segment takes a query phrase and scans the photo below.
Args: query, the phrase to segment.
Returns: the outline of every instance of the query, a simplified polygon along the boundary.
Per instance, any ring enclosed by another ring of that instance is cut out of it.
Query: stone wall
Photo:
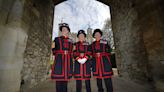
[[[23,11],[24,1],[16,0],[0,0],[0,92],[18,92],[20,89],[21,76],[20,74],[23,64],[23,55],[26,45],[28,35],[27,34],[28,27],[24,26],[22,26],[22,22],[21,20]]]
[[[145,44],[147,55],[148,53],[148,57],[149,63],[148,61],[149,76],[154,82],[154,86],[158,89],[156,90],[160,92],[164,91],[164,87],[163,89],[164,83],[164,72],[163,74],[164,68],[164,29],[164,11],[163,13],[164,7],[164,1],[160,0],[153,0],[150,2],[145,2],[145,4],[140,4],[140,5],[137,9],[139,13],[141,27],[143,32],[144,46]],[[145,9],[144,13],[140,10],[144,8]]]
[[[132,80],[136,82],[141,82],[145,83],[146,80],[147,82],[148,74],[147,70],[148,60],[147,55],[142,35],[142,30],[140,30],[140,25],[138,21],[139,21],[138,14],[132,1],[126,0],[125,0],[121,2],[117,1],[112,2],[111,8],[112,20],[112,26],[114,35],[114,39],[116,48],[116,60],[120,76],[124,77],[124,78]]]
[[[156,87],[156,91],[162,92],[164,90],[163,85],[164,87],[164,73],[162,73],[164,65],[164,53],[164,39],[164,30],[163,32],[164,26],[164,16],[163,18],[164,13],[162,12],[164,9],[164,1],[162,0],[144,0],[146,1],[140,0],[120,0],[122,1],[116,0],[99,0],[106,4],[111,6],[112,24],[116,49],[116,59],[119,72],[119,75],[123,77],[124,78],[132,80],[139,83],[153,83],[154,87]]]
[[[22,78],[22,84],[21,89],[24,90],[25,90],[34,86],[43,81],[47,78],[49,69],[48,70],[49,66],[48,63],[49,63],[51,51],[51,40],[52,34],[53,8],[54,10],[53,2],[50,1],[52,0],[26,0],[25,5],[23,16],[23,22],[29,25],[28,36],[27,43],[24,55],[24,61],[23,68],[21,72]]]

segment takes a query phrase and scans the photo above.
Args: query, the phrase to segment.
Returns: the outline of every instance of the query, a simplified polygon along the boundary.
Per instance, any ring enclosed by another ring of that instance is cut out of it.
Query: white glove
[[[81,64],[84,64],[85,63],[82,57],[82,60],[80,57],[77,61]]]
[[[82,63],[83,62],[81,58],[80,58],[77,60],[81,65]]]
[[[88,59],[84,58],[82,59],[83,63],[84,64],[87,60]]]
[[[84,64],[87,60],[87,58],[84,58],[80,59],[80,57],[77,61],[81,64]]]

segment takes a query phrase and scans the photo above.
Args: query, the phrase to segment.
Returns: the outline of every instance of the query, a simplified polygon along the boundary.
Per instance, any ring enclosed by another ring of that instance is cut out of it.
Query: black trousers
[[[68,82],[66,81],[56,81],[56,92],[67,92],[67,86]]]
[[[82,88],[82,80],[76,80],[76,92],[81,92]],[[86,92],[91,92],[90,80],[85,80]]]
[[[105,83],[105,87],[106,85],[107,92],[113,92],[113,89],[112,82],[111,78],[106,78],[104,79]],[[97,78],[97,82],[98,92],[104,92],[104,89],[102,83],[102,79]]]

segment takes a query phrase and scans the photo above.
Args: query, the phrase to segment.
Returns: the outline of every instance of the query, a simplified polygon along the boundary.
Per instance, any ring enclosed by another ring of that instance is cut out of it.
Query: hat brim
[[[70,28],[67,26],[60,26],[59,29],[62,33],[62,28],[65,27],[67,28],[70,33]]]
[[[78,38],[80,34],[83,34],[86,38],[86,33],[81,33],[77,34],[77,36]]]
[[[100,33],[100,34],[102,38],[103,34],[101,30],[97,30],[97,28],[92,35],[93,38],[95,38],[94,35],[95,37],[95,33],[98,33],[96,32]]]

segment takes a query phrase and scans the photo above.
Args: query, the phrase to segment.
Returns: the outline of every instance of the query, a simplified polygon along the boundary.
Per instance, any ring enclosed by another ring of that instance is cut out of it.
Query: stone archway
[[[121,0],[123,1],[115,0],[98,0],[100,1],[111,6],[112,26],[114,37],[116,49],[116,57],[118,65],[117,65],[120,72],[120,76],[127,78],[136,82],[144,82],[149,83],[153,81],[155,88],[156,86],[156,91],[160,91],[164,90],[162,86],[164,82],[162,77],[164,76],[161,70],[164,70],[163,66],[164,66],[163,62],[164,60],[164,34],[163,27],[164,21],[163,23],[164,18],[162,17],[164,14],[162,11],[164,7],[163,8],[164,2],[161,0],[144,1],[138,0],[139,1]]]
[[[49,42],[51,37],[52,28],[53,10],[53,6],[64,1],[62,0],[43,0],[45,1],[37,0],[22,0],[24,1],[16,0],[10,0],[8,1],[4,0],[0,0],[1,4],[0,13],[1,18],[0,25],[0,63],[0,82],[0,89],[4,92],[16,92],[20,90],[21,78],[21,72],[24,76],[23,77],[28,79],[23,83],[26,85],[35,85],[41,81],[45,79],[46,75],[45,73],[47,68],[47,62],[49,58],[51,47],[51,42]],[[117,64],[119,71],[120,76],[129,80],[139,83],[149,83],[148,80],[153,80],[155,86],[159,92],[163,90],[163,76],[164,76],[162,72],[164,64],[164,47],[164,16],[163,18],[164,13],[162,12],[164,9],[164,0],[146,0],[144,1],[140,0],[136,1],[126,0],[118,1],[120,0],[97,0],[111,6],[112,26],[114,37],[116,49],[116,58]],[[28,75],[32,73],[32,77]]]
[[[47,79],[48,73],[47,75],[48,71],[49,65],[48,65],[50,57],[51,51],[51,42],[52,34],[53,8],[53,2],[50,0],[45,1],[37,0],[26,0],[26,4],[23,6],[25,7],[24,12],[22,19],[25,23],[29,23],[26,25],[29,26],[28,34],[28,38],[26,48],[24,54],[24,62],[23,67],[21,71],[21,82],[22,80],[21,90],[25,90],[30,88]],[[29,17],[30,16],[32,17]]]
[[[7,0],[9,1],[4,0],[0,0],[0,17],[1,20],[0,25],[0,44],[1,42],[0,49],[0,82],[1,80],[0,87],[0,91],[5,92],[19,92],[21,84],[23,84],[27,86],[23,87],[25,89],[33,85],[33,86],[40,82],[44,80],[46,76],[47,64],[51,50],[51,34],[52,30],[53,10],[53,5],[54,7],[53,1],[49,0],[44,1],[42,0]],[[24,81],[21,80],[24,79]],[[38,72],[40,71],[41,73]]]

